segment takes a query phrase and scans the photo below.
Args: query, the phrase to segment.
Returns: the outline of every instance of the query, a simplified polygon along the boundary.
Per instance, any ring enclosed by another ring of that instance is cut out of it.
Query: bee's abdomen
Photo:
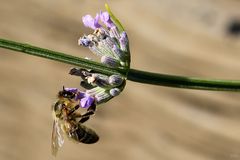
[[[95,143],[99,140],[99,137],[96,133],[96,132],[89,128],[83,125],[78,124],[80,125],[79,126],[77,130],[76,129],[76,133],[78,137],[78,141],[86,144],[90,144]]]

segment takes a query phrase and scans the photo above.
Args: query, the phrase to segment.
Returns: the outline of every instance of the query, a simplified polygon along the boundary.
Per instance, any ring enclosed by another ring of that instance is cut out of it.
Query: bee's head
[[[63,90],[59,91],[58,96],[60,98],[66,98],[71,99],[75,98],[75,93],[72,91],[68,90],[67,91],[64,87],[63,85]]]

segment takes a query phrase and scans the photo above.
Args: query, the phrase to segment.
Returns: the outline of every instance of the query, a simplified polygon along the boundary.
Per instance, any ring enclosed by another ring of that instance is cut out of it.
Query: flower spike
[[[83,25],[94,30],[90,35],[84,35],[78,40],[78,44],[82,46],[87,47],[95,54],[101,57],[101,62],[107,66],[118,70],[122,69],[125,74],[119,73],[115,73],[112,75],[107,75],[91,70],[83,68],[72,68],[69,72],[69,74],[81,77],[80,85],[86,90],[80,90],[77,88],[65,88],[64,86],[62,91],[59,91],[58,98],[59,99],[54,107],[55,119],[56,117],[61,120],[68,121],[68,116],[71,115],[71,122],[83,123],[88,120],[90,116],[94,114],[97,106],[108,101],[117,96],[122,92],[125,86],[127,73],[130,67],[130,58],[129,43],[127,35],[120,23],[113,15],[108,6],[106,5],[108,12],[101,12],[95,16],[95,19],[90,15],[86,15],[82,17]],[[82,108],[87,110],[85,114],[74,112],[80,108]],[[80,120],[77,121],[78,117]],[[97,141],[95,139],[94,143]]]
[[[82,19],[85,26],[91,28],[95,31],[91,34],[87,35],[85,35],[79,39],[78,44],[88,48],[95,54],[101,57],[101,62],[106,65],[113,68],[118,68],[126,70],[126,72],[129,70],[130,66],[130,58],[129,43],[127,35],[118,19],[114,16],[110,9],[108,5],[106,3],[105,7],[106,5],[107,12],[102,12],[101,10],[100,14],[96,14],[96,18],[93,18],[89,15],[85,15]]]

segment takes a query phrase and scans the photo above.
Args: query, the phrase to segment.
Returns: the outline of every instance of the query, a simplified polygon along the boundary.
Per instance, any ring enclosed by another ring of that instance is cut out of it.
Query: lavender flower
[[[81,69],[77,68],[72,68],[69,73],[72,75],[80,76],[82,78],[81,85],[82,83],[87,84],[93,87],[86,86],[88,87],[84,87],[87,85],[82,85],[86,90],[85,94],[91,97],[94,97],[95,99],[95,104],[100,104],[106,102],[112,98],[120,94],[120,93],[123,89],[125,86],[125,78],[120,75],[113,75],[109,76],[102,74],[93,72],[92,70]],[[82,99],[82,94],[80,94],[78,99]],[[114,88],[116,90],[111,90]]]
[[[85,35],[79,39],[78,44],[88,48],[94,53],[97,55],[102,57],[101,62],[109,66],[114,68],[118,68],[129,69],[130,65],[130,58],[129,43],[127,35],[128,34],[124,31],[120,31],[120,30],[114,22],[108,12],[100,12],[100,14],[96,14],[96,18],[93,18],[89,15],[85,15],[82,19],[85,26],[91,28],[95,31],[93,33],[86,36],[87,35]]]
[[[120,25],[115,23],[116,21],[110,16],[108,12],[100,12],[100,14],[96,14],[94,18],[90,15],[86,15],[82,17],[83,24],[88,27],[95,31],[91,34],[82,36],[79,40],[78,44],[89,48],[92,52],[101,57],[101,62],[106,65],[113,68],[119,68],[123,69],[128,70],[130,66],[130,56],[128,40],[127,33],[118,27]],[[81,91],[76,88],[65,88],[65,91],[69,92],[68,94],[78,103],[80,107],[85,108],[91,109],[92,106],[95,106],[108,101],[114,97],[120,94],[124,88],[126,83],[126,77],[120,74],[114,75],[106,75],[96,72],[92,70],[76,68],[72,68],[69,73],[69,74],[82,77],[80,84],[86,91]]]
[[[69,137],[84,143],[95,143],[98,139],[97,134],[92,140],[93,135],[86,138],[86,134],[95,133],[95,132],[83,126],[81,127],[80,123],[84,123],[86,121],[95,113],[97,105],[104,103],[117,96],[123,91],[126,83],[126,76],[130,66],[130,59],[129,44],[127,35],[120,23],[113,15],[107,5],[105,5],[108,11],[109,12],[101,12],[94,18],[90,15],[86,15],[82,17],[83,23],[85,26],[94,30],[93,34],[85,35],[79,39],[78,44],[89,48],[92,52],[101,57],[101,63],[118,70],[122,69],[126,73],[123,75],[121,71],[113,75],[106,75],[89,69],[79,68],[72,68],[69,73],[69,74],[81,77],[80,85],[86,90],[82,91],[77,88],[67,88],[63,87],[63,90],[58,93],[59,100],[53,105],[54,117],[54,126],[57,126],[59,131],[58,120],[63,120],[65,124],[62,130],[69,134]],[[57,149],[61,147],[63,142],[59,142],[59,144],[53,144],[53,153],[56,153]],[[71,135],[76,133],[77,130],[84,133],[83,137],[84,141],[76,135]],[[88,110],[83,114],[75,112],[80,107]],[[59,135],[61,133],[55,133]],[[53,138],[54,142],[55,138]]]
[[[82,19],[83,22],[85,26],[93,29],[100,28],[101,26],[98,22],[100,17],[99,17],[98,13],[95,18],[91,18],[93,17],[90,15],[85,15]]]

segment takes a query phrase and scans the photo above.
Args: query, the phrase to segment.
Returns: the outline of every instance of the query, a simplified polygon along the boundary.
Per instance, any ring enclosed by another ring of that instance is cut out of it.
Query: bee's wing
[[[51,146],[52,152],[53,155],[56,156],[59,148],[62,147],[62,146],[64,142],[63,135],[62,135],[63,133],[60,126],[59,122],[56,118],[53,123],[52,138]]]

